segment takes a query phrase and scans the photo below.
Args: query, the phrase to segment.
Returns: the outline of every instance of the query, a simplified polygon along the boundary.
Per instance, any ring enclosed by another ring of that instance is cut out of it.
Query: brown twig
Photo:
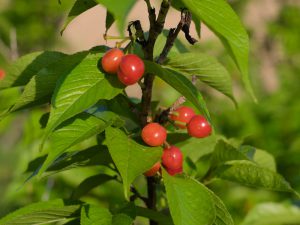
[[[148,200],[145,196],[144,198],[133,185],[131,185],[130,190],[134,195],[133,194],[130,198],[131,201],[133,201],[137,198],[141,199],[147,207]]]
[[[151,5],[150,0],[145,0],[147,6],[148,14],[149,19],[150,27],[153,26],[154,26],[156,19],[155,7],[154,9]]]
[[[189,35],[190,26],[191,22],[191,14],[188,10],[184,9],[181,12],[181,18],[176,28],[174,28],[170,29],[166,42],[166,43],[162,52],[157,60],[157,63],[160,64],[164,63],[164,62],[166,59],[168,54],[173,46],[175,41],[178,36],[179,32],[182,30],[185,34],[186,39],[190,42],[189,43],[193,44],[198,41]]]
[[[171,5],[171,0],[163,0],[156,20],[155,17],[155,10],[151,6],[149,1],[145,0],[147,4],[150,24],[149,37],[145,46],[143,46],[144,58],[147,60],[153,61],[153,54],[154,46],[158,36],[162,33],[165,22],[166,17],[168,12]],[[154,74],[147,73],[144,77],[144,86],[142,89],[142,100],[141,107],[142,105],[141,116],[141,125],[144,126],[146,125],[151,117],[151,108],[152,90],[154,79]],[[148,177],[147,180],[148,197],[147,206],[150,209],[156,209],[156,185],[155,181],[153,177]],[[150,220],[150,225],[157,225],[157,221]]]
[[[142,28],[141,24],[139,20],[137,20],[132,22],[131,22],[128,26],[127,30],[132,41],[136,41],[138,43],[143,47],[146,46],[147,43],[145,38],[143,29]],[[134,35],[132,30],[134,27]]]

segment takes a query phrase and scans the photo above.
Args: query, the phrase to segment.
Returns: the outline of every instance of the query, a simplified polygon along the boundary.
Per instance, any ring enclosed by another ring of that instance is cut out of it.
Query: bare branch
[[[164,62],[166,59],[168,54],[173,46],[175,41],[178,36],[178,35],[181,30],[184,31],[186,38],[189,42],[194,44],[197,40],[193,39],[189,34],[189,32],[191,21],[191,14],[188,10],[184,9],[183,9],[181,13],[181,17],[180,21],[177,26],[176,29],[170,29],[166,42],[166,43],[162,52],[157,60],[157,63],[160,64],[164,63]]]
[[[148,14],[149,19],[150,27],[154,26],[156,19],[156,17],[155,8],[151,6],[150,0],[145,0],[147,6]]]

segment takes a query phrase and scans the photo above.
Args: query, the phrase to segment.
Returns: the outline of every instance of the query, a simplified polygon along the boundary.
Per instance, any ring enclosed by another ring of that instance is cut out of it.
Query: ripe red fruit
[[[151,169],[145,172],[144,175],[148,177],[154,176],[159,170],[161,165],[160,162],[158,162],[154,164]]]
[[[124,55],[123,51],[117,48],[113,48],[106,52],[102,58],[101,62],[103,70],[108,73],[112,74],[116,74],[117,72],[122,59],[122,58]]]
[[[162,157],[162,163],[168,170],[177,171],[181,168],[182,168],[183,162],[183,155],[179,148],[175,147],[176,146],[171,146],[171,147],[164,149],[164,151]]]
[[[199,138],[203,138],[208,136],[211,134],[212,130],[212,128],[208,121],[204,117],[200,115],[195,115],[190,121],[187,126],[189,135],[195,137]]]
[[[129,54],[123,57],[119,66],[118,73],[118,77],[121,82],[125,85],[131,85],[137,82],[143,76],[145,69],[144,63],[137,55],[131,54]]]
[[[177,174],[181,174],[183,172],[183,168],[181,168],[174,170],[166,168],[166,169],[169,174],[169,175],[173,176]]]
[[[175,124],[180,128],[184,129],[186,128],[186,124],[189,123],[192,117],[195,116],[195,113],[193,109],[189,107],[186,106],[182,106],[178,108],[178,109],[171,113],[170,118],[171,120],[175,121]]]
[[[4,70],[0,69],[0,80],[4,79],[4,78],[6,74]]]
[[[159,146],[163,144],[165,142],[167,135],[166,129],[164,127],[157,123],[149,123],[142,129],[142,133],[141,135],[144,142],[150,146]]]

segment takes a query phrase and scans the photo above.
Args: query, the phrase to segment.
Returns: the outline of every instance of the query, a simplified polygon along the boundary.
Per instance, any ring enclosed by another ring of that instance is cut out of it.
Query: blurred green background
[[[296,1],[277,1],[236,0],[230,2],[240,16],[246,23],[251,42],[250,71],[252,81],[259,100],[258,104],[253,103],[244,91],[239,78],[238,71],[220,43],[215,39],[207,39],[191,49],[193,51],[204,51],[216,56],[228,69],[234,79],[234,91],[239,104],[238,109],[225,97],[199,84],[207,101],[217,132],[229,138],[241,138],[245,144],[252,145],[269,152],[275,156],[279,171],[291,184],[296,190],[300,192],[300,103],[298,97],[300,93],[300,4]],[[88,175],[95,173],[95,171],[86,169],[64,172],[39,181],[34,180],[22,185],[28,175],[23,173],[26,169],[27,163],[39,154],[38,149],[39,139],[42,134],[39,122],[40,116],[44,113],[43,109],[38,108],[33,111],[25,111],[11,115],[0,123],[0,217],[14,209],[32,202],[56,197],[69,197],[72,188]],[[8,63],[20,56],[33,51],[46,49],[61,48],[66,45],[60,38],[59,31],[65,17],[66,11],[72,1],[67,1],[61,5],[52,0],[0,0],[0,68],[6,68]],[[255,205],[265,202],[291,202],[290,195],[247,188],[229,183],[215,183],[211,186],[224,200],[237,223],[243,220],[245,216]],[[165,86],[162,82],[157,81],[154,97],[161,100],[161,105],[168,106],[178,97],[178,93]],[[17,89],[7,90],[0,93],[0,110],[7,108],[19,94],[21,90]],[[98,196],[101,202],[102,193],[109,193],[110,188],[122,188],[107,183],[103,189],[94,191],[91,195]],[[268,16],[263,13],[267,10],[263,2],[272,2],[267,7],[273,7],[274,13]],[[122,197],[117,195],[108,197],[117,201]]]

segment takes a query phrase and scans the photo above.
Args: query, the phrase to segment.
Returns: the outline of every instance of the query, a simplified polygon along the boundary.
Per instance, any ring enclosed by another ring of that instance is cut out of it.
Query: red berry
[[[181,174],[183,171],[182,166],[181,168],[173,170],[171,169],[166,168],[166,169],[169,174],[169,175],[173,176],[177,174]]]
[[[102,58],[101,62],[103,70],[108,73],[112,74],[116,74],[117,72],[122,59],[122,58],[124,55],[123,51],[117,48],[113,48],[106,52]]]
[[[182,168],[183,162],[183,157],[182,153],[179,148],[175,147],[176,146],[171,146],[171,147],[164,149],[164,151],[162,157],[162,164],[168,169],[177,171],[178,170],[181,168]]]
[[[212,130],[212,128],[208,121],[204,117],[200,115],[195,115],[190,121],[187,126],[189,135],[195,137],[199,138],[203,138],[208,136],[211,134]]]
[[[142,133],[142,138],[144,142],[150,146],[159,146],[163,144],[165,142],[167,135],[166,129],[164,127],[157,123],[149,123],[143,128]]]
[[[176,110],[170,115],[170,119],[176,122],[174,123],[180,128],[184,129],[186,128],[186,124],[189,123],[192,117],[195,116],[195,113],[193,109],[189,107],[185,106],[182,106]],[[180,123],[175,123],[178,122]]]
[[[0,69],[0,80],[4,79],[4,78],[6,74],[4,70]]]
[[[137,82],[143,76],[145,69],[144,62],[136,55],[132,54],[128,54],[122,58],[118,71],[118,77],[121,82],[125,85],[131,85]]]
[[[161,165],[160,166],[160,162],[157,162],[157,163],[153,165],[151,169],[145,172],[144,175],[148,177],[154,176],[159,170]]]

